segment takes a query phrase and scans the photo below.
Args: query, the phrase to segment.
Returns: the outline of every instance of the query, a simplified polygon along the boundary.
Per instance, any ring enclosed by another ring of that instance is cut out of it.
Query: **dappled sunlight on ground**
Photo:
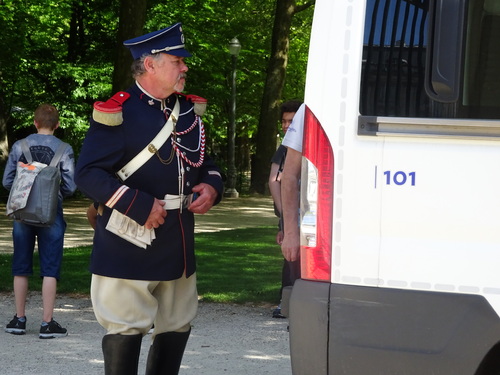
[[[277,219],[274,213],[272,197],[251,197],[229,198],[225,199],[206,214],[202,215],[196,215],[196,219],[195,232],[199,233],[204,232],[214,232],[248,227],[269,226],[277,225]],[[86,211],[91,202],[85,199],[78,200],[72,199],[64,202],[64,213],[67,224],[67,228],[65,236],[65,248],[70,248],[80,246],[92,245],[93,231],[88,223],[86,215]],[[7,253],[12,252],[12,222],[5,214],[5,202],[0,205],[0,222],[0,253]]]
[[[272,319],[270,307],[205,303],[201,302],[199,308],[198,314],[192,324],[192,330],[183,359],[181,375],[217,375],[226,374],[249,375],[274,375],[291,373],[287,319]],[[0,294],[0,341],[0,351],[6,360],[2,362],[1,374],[17,375],[32,374],[40,375],[55,374],[72,374],[103,375],[103,360],[101,346],[101,340],[105,332],[96,321],[89,298],[75,298],[68,296],[58,296],[54,317],[68,329],[69,335],[63,338],[51,340],[41,340],[37,337],[42,311],[41,296],[39,292],[33,292],[28,294],[27,313],[27,333],[21,337],[3,332],[6,323],[13,313],[13,296],[9,294]],[[147,355],[152,337],[148,335],[143,339],[139,364],[139,374],[144,374]],[[11,358],[18,358],[19,353],[29,353],[20,360],[7,360]],[[47,368],[47,356],[52,360]]]

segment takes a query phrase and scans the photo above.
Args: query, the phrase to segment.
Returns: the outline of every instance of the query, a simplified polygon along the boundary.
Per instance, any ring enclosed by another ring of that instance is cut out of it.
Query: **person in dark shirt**
[[[287,149],[284,145],[280,145],[271,159],[271,165],[269,179],[269,189],[273,198],[275,214],[279,218],[278,229],[276,240],[277,244],[281,246],[283,239],[283,229],[281,191],[281,174],[286,157]],[[284,134],[286,133],[296,112],[302,103],[301,101],[293,100],[282,103],[281,108],[281,127]],[[282,283],[280,291],[280,300],[283,287],[294,285],[294,280],[300,276],[299,263],[289,262],[284,258],[282,273]],[[281,311],[280,303],[273,311],[272,316],[275,318],[285,318]]]

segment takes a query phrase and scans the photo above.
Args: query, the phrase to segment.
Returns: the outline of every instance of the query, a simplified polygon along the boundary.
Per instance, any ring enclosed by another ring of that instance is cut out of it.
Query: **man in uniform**
[[[197,299],[194,245],[194,213],[203,214],[220,201],[224,188],[219,170],[205,153],[205,134],[200,116],[206,103],[205,99],[179,94],[184,88],[187,67],[183,59],[192,55],[185,49],[181,23],[125,42],[134,59],[132,73],[136,82],[128,91],[118,93],[106,102],[96,102],[89,130],[82,148],[76,170],[76,182],[79,188],[99,205],[91,262],[92,281],[91,296],[96,318],[107,331],[102,343],[106,374],[136,374],[142,339],[154,323],[153,343],[149,351],[146,374],[177,374],[190,332],[190,323],[197,313]],[[162,130],[168,129],[169,122],[172,130],[167,130],[168,139],[158,142]]]

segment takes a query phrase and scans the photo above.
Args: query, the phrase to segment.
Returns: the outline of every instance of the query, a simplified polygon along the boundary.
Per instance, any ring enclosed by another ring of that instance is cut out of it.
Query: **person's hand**
[[[281,245],[283,241],[283,238],[284,236],[282,231],[278,231],[278,232],[276,236],[276,241],[278,245]]]
[[[91,226],[95,231],[97,221],[97,217],[98,213],[96,208],[93,203],[88,207],[87,212],[87,218]]]
[[[206,183],[202,183],[197,185],[192,188],[192,192],[199,195],[196,200],[195,200],[188,206],[188,210],[194,213],[201,214],[207,213],[212,206],[213,206],[218,194],[214,187]]]
[[[146,229],[158,228],[160,225],[164,224],[166,215],[167,215],[167,211],[163,207],[165,204],[165,202],[154,198],[153,206],[147,220],[145,224]]]
[[[282,253],[285,259],[290,262],[299,260],[300,254],[300,239],[298,233],[288,234],[288,233],[284,235],[283,240],[281,244]]]

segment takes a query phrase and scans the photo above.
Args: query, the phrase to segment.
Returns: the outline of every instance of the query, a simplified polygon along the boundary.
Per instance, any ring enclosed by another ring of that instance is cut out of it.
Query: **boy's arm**
[[[16,173],[17,168],[17,164],[19,157],[20,148],[16,141],[11,150],[8,157],[5,168],[2,181],[3,186],[8,190],[10,190],[12,186]]]
[[[64,153],[60,163],[61,177],[61,187],[60,189],[63,197],[71,196],[75,192],[77,187],[74,181],[75,170],[74,153],[72,147],[68,145]]]

